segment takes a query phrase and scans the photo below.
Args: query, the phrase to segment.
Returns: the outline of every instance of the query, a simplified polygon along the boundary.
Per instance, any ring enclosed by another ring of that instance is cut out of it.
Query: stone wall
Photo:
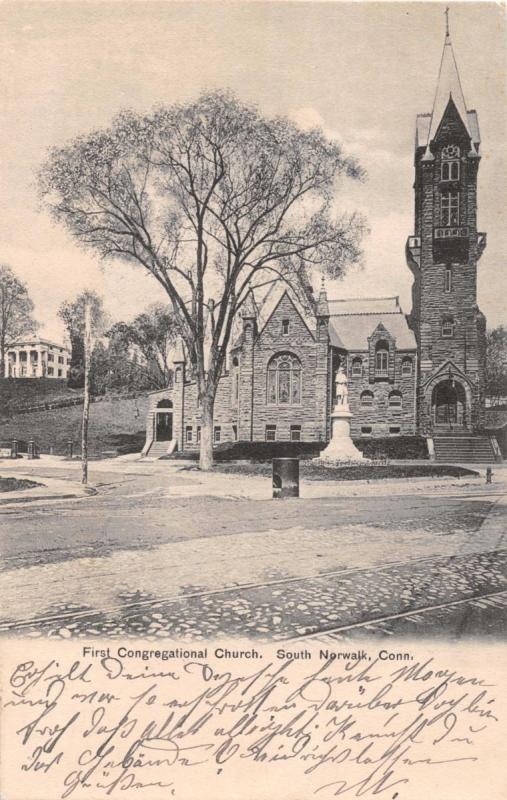
[[[324,441],[326,436],[327,358],[328,349],[327,334],[317,341],[314,330],[310,329],[299,313],[288,294],[284,294],[256,341],[253,350],[253,394],[252,441],[264,441],[266,437],[266,425],[276,425],[276,440],[286,441],[290,439],[290,425],[301,425],[301,439],[305,441]],[[301,402],[297,404],[272,405],[268,403],[267,392],[267,373],[268,365],[272,357],[282,353],[291,353],[301,361],[302,375]],[[289,332],[284,336],[282,325],[283,320],[289,320]],[[242,356],[248,356],[248,349]]]
[[[348,389],[350,409],[354,416],[351,421],[351,434],[355,437],[366,435],[377,437],[383,437],[391,435],[413,435],[416,431],[415,399],[416,393],[416,350],[398,351],[393,346],[390,351],[389,377],[385,379],[375,378],[374,371],[370,374],[371,351],[351,351],[347,358]],[[402,397],[402,407],[390,407],[389,402],[389,395],[394,392],[400,392]],[[361,395],[364,391],[373,393],[373,406],[364,406],[361,402]],[[409,357],[412,363],[412,375],[402,376],[402,362]],[[359,358],[362,362],[362,376],[354,376],[352,370],[353,361]],[[366,427],[372,427],[370,434],[361,430]],[[395,433],[392,428],[400,428]]]

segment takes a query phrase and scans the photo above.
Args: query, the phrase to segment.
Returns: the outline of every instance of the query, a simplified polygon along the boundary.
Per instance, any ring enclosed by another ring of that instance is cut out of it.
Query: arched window
[[[232,358],[232,402],[237,404],[239,397],[239,361],[237,357]]]
[[[352,368],[351,373],[353,377],[362,377],[362,359],[360,358],[354,358],[352,362]]]
[[[177,366],[174,372],[174,382],[176,383],[180,383],[181,381],[182,372],[182,368]]]
[[[374,398],[374,394],[370,391],[363,391],[360,396],[360,405],[363,407],[369,407],[373,406]]]
[[[455,181],[459,180],[459,161],[442,161],[441,170],[441,179],[444,181]]]
[[[459,158],[460,154],[460,148],[456,145],[449,145],[444,147],[442,151],[441,174],[441,179],[444,181],[455,181],[459,180],[460,166]]]
[[[394,391],[389,394],[388,403],[390,408],[398,409],[402,409],[402,394],[398,391]]]
[[[407,357],[402,360],[401,371],[402,377],[411,377],[413,373],[413,364],[412,359]]]
[[[381,340],[376,344],[375,363],[375,372],[377,377],[388,377],[389,355],[389,351],[388,342]]]
[[[443,338],[454,338],[455,325],[454,318],[451,316],[445,316],[442,321],[441,334]]]
[[[288,404],[297,405],[301,403],[301,363],[297,357],[289,353],[283,353],[274,355],[268,364],[267,379],[267,402],[270,404]]]

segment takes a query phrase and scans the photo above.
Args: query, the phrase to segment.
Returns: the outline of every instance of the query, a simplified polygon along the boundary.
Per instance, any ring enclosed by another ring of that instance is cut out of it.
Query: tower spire
[[[445,38],[433,107],[427,144],[428,146],[435,136],[448,104],[451,98],[467,131],[472,139],[464,96],[458,69],[452,45],[449,26],[449,5],[445,11]]]

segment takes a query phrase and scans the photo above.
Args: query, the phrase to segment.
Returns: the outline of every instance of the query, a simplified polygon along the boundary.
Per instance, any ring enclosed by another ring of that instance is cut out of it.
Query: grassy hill
[[[46,378],[2,378],[0,382],[0,418],[6,417],[21,411],[26,408],[56,401],[79,398],[83,396],[83,390],[68,388],[66,380]]]
[[[146,396],[135,398],[105,398],[90,405],[89,448],[90,455],[100,455],[105,451],[115,451],[119,454],[134,452],[140,452],[145,440],[145,426],[148,398]],[[71,439],[74,443],[74,454],[80,454],[82,406],[71,407],[18,415],[0,421],[0,441],[5,447],[14,437],[23,444],[32,438],[43,453],[66,454],[67,440]]]

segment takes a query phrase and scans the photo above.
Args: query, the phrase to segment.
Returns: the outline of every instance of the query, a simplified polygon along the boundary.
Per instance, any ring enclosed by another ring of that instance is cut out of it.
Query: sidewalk
[[[270,476],[243,475],[215,472],[203,473],[196,469],[196,462],[179,460],[147,461],[130,457],[90,461],[89,468],[91,473],[106,472],[129,476],[152,474],[166,498],[177,498],[204,496],[231,499],[244,499],[263,500],[272,498],[272,487]],[[311,499],[335,497],[388,496],[451,494],[503,494],[507,488],[507,464],[493,465],[493,483],[486,484],[486,465],[462,465],[478,471],[479,476],[450,477],[347,481],[318,481],[301,478],[300,483],[300,498]],[[81,467],[80,460],[70,461],[58,456],[43,456],[40,460],[0,461],[0,473],[38,479],[45,483],[45,490],[37,489],[9,493],[8,498],[0,498],[0,505],[4,506],[12,501],[19,503],[26,500],[81,497],[97,491],[84,489],[79,482]],[[46,477],[44,473],[50,468],[66,473],[66,480]]]
[[[79,482],[66,479],[61,479],[42,477],[40,479],[34,471],[26,472],[15,470],[15,477],[21,479],[27,479],[32,480],[36,477],[44,484],[30,489],[12,491],[0,494],[0,506],[2,509],[27,503],[60,499],[67,499],[84,497],[96,494],[95,488],[89,486],[85,487]],[[0,466],[0,471],[4,473],[2,466]],[[8,473],[12,473],[11,469]]]

